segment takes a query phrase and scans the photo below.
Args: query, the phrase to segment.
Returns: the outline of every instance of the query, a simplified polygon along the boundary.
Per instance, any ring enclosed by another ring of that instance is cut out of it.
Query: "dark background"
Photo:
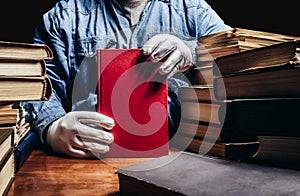
[[[259,0],[207,0],[207,1],[223,19],[228,24],[233,27],[239,27],[285,34],[300,36],[300,23],[298,22],[300,18],[296,5],[297,0],[273,1]],[[31,42],[33,35],[34,29],[43,13],[50,9],[58,0],[10,0],[0,2],[0,23],[1,27],[0,34],[0,40],[9,41]]]

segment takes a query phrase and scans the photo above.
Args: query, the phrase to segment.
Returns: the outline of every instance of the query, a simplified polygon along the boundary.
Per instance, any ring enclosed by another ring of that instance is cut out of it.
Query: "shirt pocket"
[[[89,38],[80,39],[73,41],[73,42],[71,46],[70,55],[71,58],[82,57],[82,56],[85,57],[94,56],[96,51],[96,49],[110,48],[114,48],[116,45],[116,40],[113,38],[104,38],[96,37],[93,37]]]
[[[80,65],[90,62],[93,58],[94,60],[97,52],[97,49],[108,48],[114,48],[116,44],[116,41],[112,38],[111,38],[90,37],[90,38],[79,39],[74,41],[71,45],[70,50],[70,68],[73,75],[75,75],[78,71]]]

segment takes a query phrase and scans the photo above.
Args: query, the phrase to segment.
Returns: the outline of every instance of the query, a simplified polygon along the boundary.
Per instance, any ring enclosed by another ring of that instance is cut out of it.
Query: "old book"
[[[213,86],[211,85],[191,85],[193,86],[181,87],[178,90],[178,96],[181,101],[192,101],[196,102],[200,101],[207,102],[212,102],[216,101],[214,94]]]
[[[13,148],[10,148],[9,152],[8,152],[4,158],[5,159],[0,160],[0,195],[7,195],[8,192],[11,186],[14,179],[14,155]]]
[[[298,116],[297,114],[300,109],[300,98],[271,98],[269,99],[236,99],[231,101],[227,103],[226,108],[221,108],[220,111],[222,111],[224,118],[223,126],[236,129],[238,132],[245,133],[253,134],[259,136],[278,136],[299,137],[300,135],[299,129]]]
[[[45,75],[46,71],[45,59],[31,59],[11,58],[0,58],[0,75],[3,76],[41,76]]]
[[[234,128],[230,127],[226,127],[221,124],[214,124],[207,122],[195,121],[187,119],[182,119],[177,130],[176,135],[192,137],[199,139],[203,139],[209,141],[214,141],[230,143],[234,143],[234,142],[238,143],[253,142],[258,141],[257,136],[254,134],[249,133],[239,132]]]
[[[17,109],[10,108],[12,109],[0,109],[0,126],[7,125],[16,125],[18,120],[19,110]]]
[[[182,106],[181,109],[181,121],[178,129],[176,134],[181,134],[186,135],[208,139],[216,140],[224,142],[242,142],[257,141],[257,137],[249,134],[243,134],[239,133],[233,128],[228,128],[223,126],[224,112],[220,111],[220,108],[226,108],[227,100],[221,101],[216,100],[214,96],[213,87],[208,85],[196,85],[198,86],[181,87],[178,94]]]
[[[47,45],[41,44],[34,44],[28,43],[16,42],[0,41],[0,58],[15,58],[34,59],[51,59],[53,58],[53,54],[51,50]]]
[[[224,102],[203,102],[185,101],[181,101],[181,115],[183,119],[187,119],[196,121],[207,122],[215,124],[220,124],[219,114],[219,109]]]
[[[18,125],[14,126],[15,131],[14,140],[14,144],[16,147],[19,143],[27,134],[31,129],[30,124],[24,120],[26,119],[24,118],[23,118],[16,124]]]
[[[251,52],[243,53],[246,51],[269,46],[276,45],[280,43],[285,43],[282,45],[286,48],[291,47],[285,42],[296,42],[300,40],[300,37],[291,36],[261,31],[257,31],[248,29],[237,28],[233,28],[230,30],[219,32],[201,37],[198,38],[200,43],[195,49],[197,57],[196,66],[198,70],[192,72],[193,74],[191,78],[192,84],[213,84],[213,75],[218,75],[216,76],[225,75],[234,72],[239,72],[245,70],[250,70],[265,67],[262,63],[269,63],[271,61],[266,62],[262,59],[270,58],[271,55],[266,52],[263,54],[260,49],[256,52]],[[245,57],[246,60],[242,59],[237,59],[236,64],[229,63],[225,63],[223,59],[231,58],[232,54],[236,54],[233,58],[241,55],[235,53],[242,53]],[[276,47],[266,48],[273,53],[282,53],[277,50],[282,50],[283,47],[279,48],[280,45]],[[296,61],[293,63],[298,63],[297,57],[296,57],[290,61]],[[279,61],[270,63],[279,64],[284,60]],[[249,67],[248,63],[252,63],[252,67]],[[284,62],[290,62],[287,58]],[[227,66],[223,66],[223,64],[230,64]],[[254,59],[259,62],[253,62]],[[220,64],[221,68],[219,68],[218,63]],[[295,54],[299,54],[296,51]],[[256,53],[262,53],[258,55]],[[248,56],[244,55],[248,53]]]
[[[284,195],[299,194],[300,175],[299,171],[273,167],[269,167],[242,162],[238,162],[226,159],[201,155],[195,153],[183,152],[179,152],[174,154],[169,155],[136,164],[116,170],[119,180],[119,193],[122,195],[172,195],[187,195],[191,196],[206,195]]]
[[[27,113],[20,102],[16,102],[15,104],[14,102],[13,108],[18,110],[18,116],[16,124],[14,125],[15,129],[14,140],[14,146],[17,146],[18,144],[23,138],[30,130],[30,125],[25,119],[25,117]]]
[[[221,134],[221,126],[219,125],[214,125],[207,123],[199,121],[194,121],[183,119],[182,119],[178,128],[176,135],[185,135],[191,137],[200,138],[204,138],[208,140],[215,141],[222,141]]]
[[[300,79],[299,75],[300,71],[299,67],[292,64],[286,64],[288,65],[283,65],[266,68],[254,71],[246,72],[238,74],[234,74],[221,77],[216,76],[214,79],[214,90],[216,99],[222,100],[226,99],[253,98],[260,98],[293,97],[300,97],[300,92],[299,85]]]
[[[47,100],[50,98],[52,91],[52,87],[50,79],[46,76],[34,77],[9,77],[4,76],[0,77],[0,101],[3,102],[27,101],[30,100]]]
[[[300,37],[296,36],[285,35],[281,34],[264,31],[262,31],[237,27],[232,28],[232,29],[215,33],[199,37],[198,39],[199,43],[206,45],[210,45],[224,43],[230,42],[234,43],[236,41],[241,41],[260,44],[260,43],[264,43],[263,47],[264,46],[267,45],[271,45],[276,43],[288,41],[298,39],[300,39]]]
[[[263,47],[294,40],[300,40],[300,37],[285,35],[274,33],[241,28],[232,28],[232,29],[211,34],[203,36],[198,38],[199,43],[196,47],[197,63],[200,67],[204,65],[211,66],[213,61],[218,57],[225,56],[250,50]]]
[[[185,151],[212,156],[217,157],[226,158],[236,160],[246,160],[252,158],[257,152],[259,145],[259,140],[254,141],[242,142],[226,142],[218,140],[214,141],[210,140],[207,138],[199,138],[186,135],[182,135],[177,136],[174,140],[172,140],[170,144],[171,146]]]
[[[300,170],[300,137],[286,136],[282,136],[266,135],[264,136],[258,136],[259,142],[260,143],[259,148],[255,156],[254,157],[254,162],[266,164],[281,167],[292,169]]]
[[[15,166],[15,173],[19,171],[19,170],[23,165],[28,158],[32,152],[36,147],[37,143],[37,136],[36,132],[30,130],[14,148],[15,156],[14,164]]]
[[[183,87],[179,88],[178,92],[178,96],[181,103],[181,115],[182,119],[186,119],[191,121],[211,123],[216,124],[220,124],[218,112],[219,108],[224,102],[215,99],[213,86],[209,85],[195,85],[193,86]]]
[[[5,156],[9,151],[12,147],[13,145],[13,130],[9,128],[5,128],[7,129],[1,129],[0,132],[0,161],[4,159]]]
[[[111,147],[107,157],[155,157],[168,154],[168,141],[167,88],[167,81],[166,77],[158,73],[159,63],[153,63],[147,60],[147,57],[142,54],[140,49],[98,49],[98,66],[99,70],[98,90],[99,94],[98,99],[98,110],[99,112],[111,117],[115,120],[115,127],[110,131],[114,136],[114,142]]]
[[[281,34],[272,32],[262,31],[251,29],[236,27],[235,28],[234,27],[236,33],[237,32],[241,35],[245,37],[246,41],[249,39],[254,38],[256,42],[257,40],[258,39],[272,40],[275,41],[270,43],[272,44],[278,42],[283,42],[291,40],[299,40],[300,38],[300,36],[296,36]]]
[[[202,65],[204,66],[199,66],[193,67],[193,68],[189,70],[188,74],[186,74],[186,76],[191,85],[213,85],[213,75],[212,66],[210,65],[206,66]],[[210,61],[209,63],[211,63]]]
[[[242,52],[229,55],[221,56],[214,59],[215,63],[213,65],[213,71],[214,75],[219,76],[224,76],[246,71],[251,71],[267,67],[282,65],[290,63],[299,64],[299,42],[295,40],[291,40],[293,41],[289,41],[281,43],[249,50]]]
[[[16,102],[12,103],[8,102],[3,102],[1,106],[0,107],[0,130],[10,129],[14,131],[14,140],[13,144],[15,147],[18,143],[30,129],[30,124],[27,122],[25,120],[26,111],[25,111],[20,102]]]
[[[283,44],[284,48],[288,48],[286,42],[296,42],[300,40],[300,37],[279,34],[275,33],[239,28],[232,28],[232,29],[204,36],[198,38],[199,44],[196,48],[197,61],[196,64],[200,70],[194,74],[193,81],[195,81],[195,75],[198,73],[200,79],[199,84],[213,84],[213,75],[219,76],[239,71],[256,69],[267,66],[272,66],[265,63],[277,65],[284,62],[285,63],[292,61],[298,63],[297,57],[294,59],[281,59],[284,55],[279,51],[284,49],[278,47],[282,45],[275,47],[273,45]],[[236,58],[240,56],[244,56],[232,63],[233,60],[224,60],[227,59]],[[270,58],[271,55],[274,62],[267,62],[266,58]],[[267,47],[268,52],[263,53],[263,51],[267,49],[260,50],[256,49]],[[206,80],[203,80],[201,74],[206,76]],[[287,56],[283,58],[293,58],[293,56]],[[220,71],[217,65],[220,64]],[[201,69],[199,68],[205,67],[205,69]],[[256,51],[258,52],[252,52],[252,50]],[[298,52],[294,52],[295,55]]]

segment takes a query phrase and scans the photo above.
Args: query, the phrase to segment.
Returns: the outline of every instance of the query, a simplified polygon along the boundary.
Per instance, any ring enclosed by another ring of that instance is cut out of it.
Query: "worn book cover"
[[[254,71],[244,72],[239,73],[220,77],[216,76],[214,79],[214,91],[216,99],[222,100],[227,99],[265,98],[292,97],[300,97],[300,90],[299,86],[300,78],[299,76],[300,70],[299,66],[296,66],[292,64],[285,64],[282,65],[266,68]]]
[[[213,71],[214,75],[219,76],[224,76],[247,71],[253,71],[268,67],[276,66],[281,65],[287,64],[292,62],[294,64],[299,64],[299,40],[289,40],[291,41],[282,42],[280,43],[245,51],[228,55],[218,57],[214,59],[215,63],[213,65]]]
[[[222,112],[224,117],[224,122],[223,126],[229,129],[231,128],[235,129],[239,132],[253,134],[259,136],[279,136],[300,137],[299,127],[300,129],[299,122],[298,113],[300,109],[300,98],[274,98],[266,99],[260,98],[262,99],[236,99],[231,101],[227,103],[226,108],[221,107],[220,112]]]
[[[19,170],[30,155],[35,148],[37,143],[37,136],[36,132],[30,130],[14,148],[15,154],[15,169],[14,167],[15,172],[18,172]]]
[[[13,58],[32,59],[52,59],[53,57],[53,53],[51,49],[46,45],[42,44],[36,44],[28,43],[18,42],[0,41],[0,58]]]
[[[0,195],[3,196],[7,195],[7,194],[11,187],[14,180],[14,153],[13,148],[12,146],[0,162]]]
[[[13,144],[13,130],[9,128],[2,128],[4,129],[0,129],[0,161],[3,160],[5,156],[9,151],[12,148]]]
[[[183,149],[186,151],[216,157],[226,158],[234,160],[246,160],[250,159],[257,153],[259,146],[259,141],[250,140],[242,142],[232,141],[234,142],[227,142],[220,140],[215,141],[210,139],[206,137],[206,138],[193,137],[189,135],[181,134],[171,141],[171,146],[178,149]]]
[[[290,136],[277,136],[272,135],[268,136],[258,136],[259,142],[260,143],[258,151],[252,160],[253,162],[280,167],[292,169],[296,170],[300,170],[300,137]]]
[[[153,63],[147,60],[147,57],[143,55],[140,49],[98,49],[98,66],[99,70],[98,91],[98,110],[99,112],[111,117],[115,120],[115,126],[111,131],[114,136],[114,142],[111,146],[110,151],[106,157],[154,157],[168,154],[168,117],[167,112],[168,108],[167,99],[167,81],[166,77],[158,73],[159,63]]]
[[[1,58],[0,56],[0,75],[3,76],[32,76],[42,76],[46,74],[46,67],[45,60],[43,59],[33,59],[13,58]]]
[[[186,152],[179,152],[174,154],[168,155],[126,167],[115,171],[119,178],[119,191],[121,195],[187,195],[191,196],[208,195],[296,195],[300,194],[300,172],[292,170],[273,167],[268,167],[260,165],[241,162],[220,158],[207,156]]]
[[[50,97],[52,93],[52,84],[50,80],[47,76],[27,77],[15,76],[17,77],[5,76],[0,76],[0,102],[14,102],[19,101],[42,100],[48,100]]]

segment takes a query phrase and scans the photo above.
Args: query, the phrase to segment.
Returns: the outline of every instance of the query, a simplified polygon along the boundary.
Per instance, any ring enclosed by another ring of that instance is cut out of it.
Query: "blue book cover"
[[[36,132],[32,131],[29,131],[19,143],[16,147],[15,145],[15,172],[16,172],[20,169],[23,164],[27,159],[33,150],[34,150],[37,143],[37,136]]]

